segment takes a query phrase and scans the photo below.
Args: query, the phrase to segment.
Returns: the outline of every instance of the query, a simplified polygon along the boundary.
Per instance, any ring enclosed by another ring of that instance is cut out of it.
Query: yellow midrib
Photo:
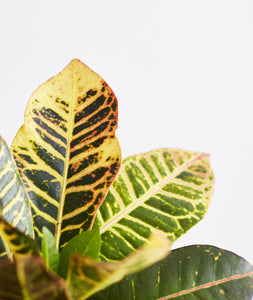
[[[143,203],[152,195],[157,191],[159,191],[164,184],[174,178],[178,175],[185,169],[194,161],[202,156],[206,156],[207,155],[203,153],[199,153],[193,157],[174,172],[164,180],[160,180],[162,181],[156,185],[155,185],[147,192],[143,195],[136,201],[136,197],[130,205],[111,218],[111,219],[103,224],[100,228],[100,234],[101,234],[107,230],[132,211],[138,207]],[[124,178],[126,178],[125,175]]]
[[[56,232],[55,236],[56,244],[57,249],[59,249],[60,238],[61,234],[61,225],[62,221],[63,213],[65,198],[66,187],[68,170],[69,163],[70,149],[70,143],[72,135],[73,121],[74,117],[73,119],[74,106],[73,101],[75,98],[76,81],[75,78],[76,77],[75,72],[75,62],[73,65],[73,75],[72,94],[72,98],[70,104],[68,125],[69,123],[67,134],[67,139],[66,156],[65,160],[64,171],[62,181],[62,189],[59,204],[58,217],[56,227]]]

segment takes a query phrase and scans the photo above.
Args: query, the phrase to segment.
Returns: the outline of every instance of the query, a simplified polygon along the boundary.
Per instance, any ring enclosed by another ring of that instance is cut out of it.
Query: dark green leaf
[[[99,255],[101,244],[101,240],[99,232],[99,228],[84,232],[78,235],[71,239],[67,245],[65,246],[61,252],[60,257],[59,274],[63,277],[65,278],[67,273],[68,268],[70,259],[72,253],[80,253],[86,256],[90,257],[94,259],[97,259]]]
[[[225,299],[238,300],[251,300],[253,295],[253,266],[242,258],[231,252],[211,246],[200,245],[196,245],[173,250],[170,256],[141,272],[125,277],[124,280],[89,298],[91,300],[107,300],[111,299],[138,300],[153,300],[157,299],[164,300],[170,299],[191,300],[221,300]]]
[[[47,268],[49,268],[55,272],[57,273],[59,264],[60,255],[58,249],[56,248],[55,239],[52,233],[45,227],[43,227],[42,232],[43,232],[42,245],[42,255],[46,263]]]

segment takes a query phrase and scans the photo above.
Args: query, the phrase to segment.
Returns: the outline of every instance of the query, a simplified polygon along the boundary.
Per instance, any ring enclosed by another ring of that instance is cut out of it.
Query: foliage
[[[100,257],[105,260],[111,260],[120,259],[141,245],[148,237],[154,229],[158,229],[165,233],[173,241],[177,239],[201,219],[202,219],[209,205],[213,186],[213,174],[209,164],[209,156],[205,154],[175,149],[161,149],[133,156],[123,160],[122,165],[117,177],[109,191],[107,197],[98,211],[96,222],[100,228],[102,242]]]
[[[118,119],[117,99],[105,81],[76,58],[63,71],[43,84],[32,94],[25,112],[25,122],[18,132],[9,150],[4,140],[0,137],[0,234],[0,299],[125,299],[251,299],[253,292],[253,266],[236,254],[212,246],[200,245],[185,247],[170,251],[171,244],[204,217],[210,203],[214,179],[207,154],[177,149],[164,148],[126,158],[121,165],[121,152],[115,132]]]
[[[248,264],[245,260],[231,252],[216,248],[217,247],[202,245],[195,245],[174,250],[167,258],[138,273],[127,276],[122,281],[99,293],[90,298],[91,300],[110,299],[143,299],[147,300],[158,299],[162,300],[167,299],[251,299],[253,288],[253,267]],[[143,283],[145,283],[145,289],[143,289]]]
[[[32,94],[25,112],[25,122],[18,132],[11,146],[11,150],[21,177],[25,185],[30,202],[36,238],[40,241],[43,226],[47,227],[54,235],[56,240],[56,246],[61,248],[74,236],[92,227],[96,212],[114,179],[120,166],[121,151],[115,133],[117,125],[117,99],[106,83],[96,74],[77,60],[73,60],[62,72],[42,85]]]

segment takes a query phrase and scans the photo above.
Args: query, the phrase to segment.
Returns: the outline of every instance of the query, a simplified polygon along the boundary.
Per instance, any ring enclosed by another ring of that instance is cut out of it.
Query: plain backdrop
[[[9,0],[0,3],[0,84],[1,88],[0,133],[10,145],[18,129],[23,123],[23,115],[29,97],[38,86],[59,72],[74,58],[78,58],[103,77],[116,94],[119,102],[119,125],[117,133],[122,149],[123,157],[163,147],[181,148],[209,153],[215,176],[215,190],[211,206],[205,218],[175,243],[174,247],[195,244],[210,244],[235,252],[253,263],[253,158],[253,5],[252,1],[215,0],[209,1],[130,0],[124,1],[98,0],[47,1]]]

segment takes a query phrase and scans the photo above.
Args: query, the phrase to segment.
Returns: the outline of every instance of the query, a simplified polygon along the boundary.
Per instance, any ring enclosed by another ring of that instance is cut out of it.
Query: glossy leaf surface
[[[9,300],[15,300],[13,299],[22,300],[26,299],[29,300],[43,300],[47,299],[54,300],[71,300],[67,293],[65,284],[62,279],[47,270],[40,256],[30,256],[17,259],[15,263],[6,261],[1,263],[0,268],[0,299]]]
[[[197,300],[201,299],[210,300],[238,299],[243,300],[251,300],[253,296],[253,266],[243,259],[231,252],[211,246],[200,245],[196,245],[173,250],[168,257],[152,266],[138,273],[127,276],[122,281],[91,297],[90,300],[107,300],[111,299],[138,300],[165,300],[169,299],[192,300]]]
[[[8,223],[1,217],[0,218],[0,234],[2,238],[2,240],[8,253],[8,256],[11,260],[13,255],[18,256],[26,256],[27,254],[31,255],[32,254],[39,255],[39,248],[36,242],[30,237],[26,235],[17,229],[13,227]]]
[[[32,219],[30,210],[29,201],[25,189],[17,171],[16,166],[12,158],[6,142],[0,136],[0,202],[1,216],[9,223],[13,226],[17,228],[24,233],[33,237]],[[7,253],[3,241],[0,241],[0,257],[6,257]]]
[[[78,60],[75,59],[60,73],[42,85],[32,94],[25,112],[25,123],[18,132],[12,144],[12,152],[31,201],[31,206],[35,228],[35,234],[39,239],[42,235],[42,226],[47,227],[55,235],[57,247],[63,246],[74,236],[85,230],[90,229],[93,223],[96,211],[104,198],[119,169],[121,153],[115,133],[117,125],[117,99],[103,79]]]
[[[68,243],[62,250],[60,256],[60,261],[59,270],[58,274],[63,277],[66,278],[66,276],[69,265],[70,258],[73,253],[79,253],[85,256],[86,256],[90,257],[94,259],[98,259],[99,254],[101,245],[101,240],[100,236],[99,231],[98,229],[92,229],[94,230],[86,231],[78,235],[71,239]]]
[[[175,149],[161,149],[137,155],[127,158],[122,162],[122,166],[106,198],[98,212],[97,225],[100,225],[100,230],[102,241],[101,251],[100,255],[103,260],[116,260],[124,257],[146,241],[151,231],[157,229],[166,233],[169,238],[173,241],[177,239],[199,221],[202,219],[208,208],[213,188],[213,174],[209,164],[209,156],[205,154]]]
[[[89,258],[76,254],[71,257],[70,266],[67,276],[67,281],[70,293],[73,299],[86,299],[91,295],[122,279],[125,275],[139,271],[162,259],[169,254],[170,242],[165,236],[160,233],[156,233],[151,235],[149,242],[121,261],[115,262],[99,262]],[[110,298],[113,299],[126,299],[123,297],[121,298]]]

